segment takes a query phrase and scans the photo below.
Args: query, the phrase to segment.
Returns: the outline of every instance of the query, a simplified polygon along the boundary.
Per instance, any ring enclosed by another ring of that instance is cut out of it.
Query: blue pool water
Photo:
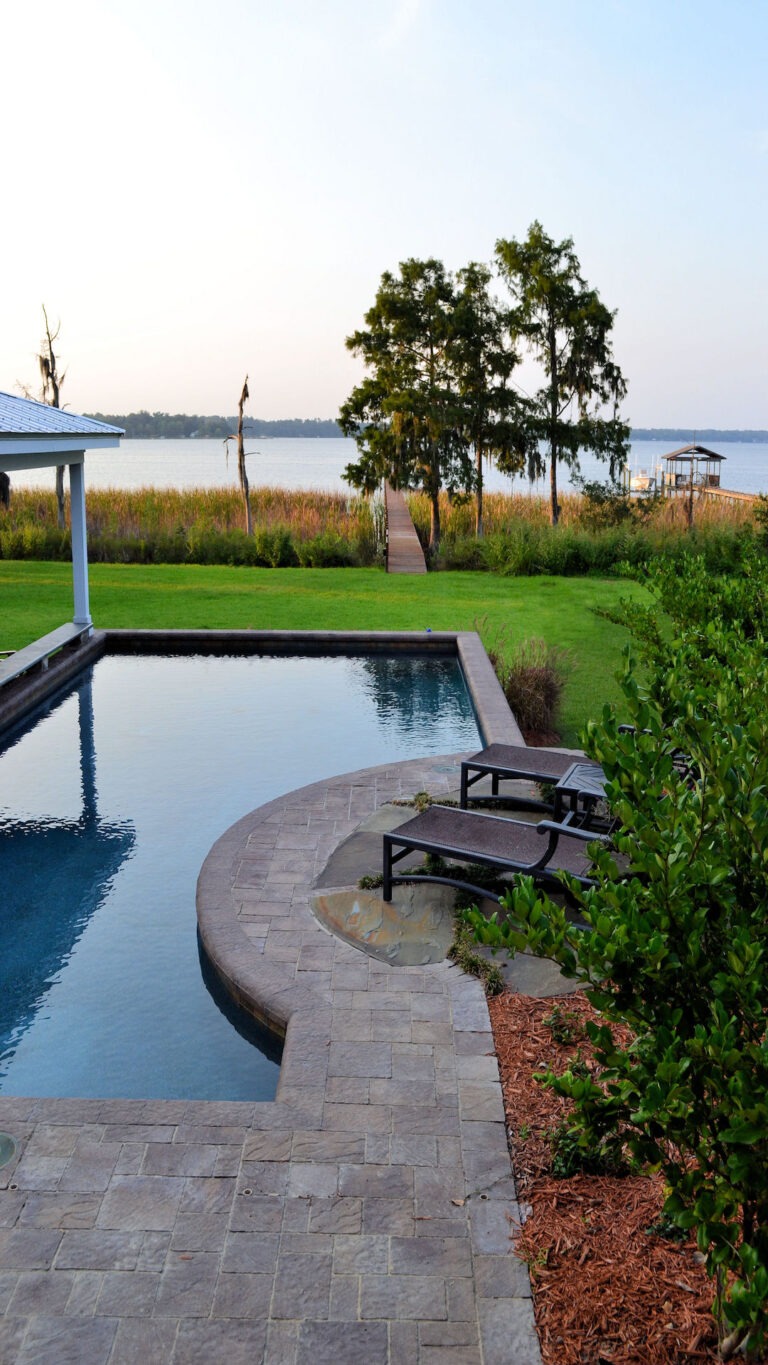
[[[200,866],[215,838],[248,811],[280,794],[321,778],[390,760],[476,747],[480,737],[459,667],[453,660],[371,656],[350,658],[106,656],[0,749],[0,1091],[10,1095],[146,1098],[269,1099],[275,1095],[280,1049],[223,999],[200,963],[196,934],[195,885]]]

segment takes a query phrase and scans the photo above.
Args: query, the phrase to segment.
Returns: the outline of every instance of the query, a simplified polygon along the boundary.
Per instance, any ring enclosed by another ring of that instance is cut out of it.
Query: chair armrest
[[[543,820],[536,825],[537,831],[542,835],[546,833],[559,835],[561,834],[580,839],[585,842],[597,842],[610,843],[610,835],[584,829],[580,827],[547,820]]]

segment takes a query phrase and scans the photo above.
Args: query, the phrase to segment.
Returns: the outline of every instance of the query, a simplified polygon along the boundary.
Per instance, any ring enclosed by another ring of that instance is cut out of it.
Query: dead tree
[[[244,444],[244,407],[249,398],[248,378],[246,374],[238,406],[238,427],[236,436],[230,436],[225,439],[225,448],[228,453],[229,443],[232,439],[237,441],[239,483],[244,503],[246,535],[251,536],[253,532],[252,514],[249,493],[249,486],[246,468]]]
[[[42,381],[42,401],[47,404],[56,408],[60,408],[60,391],[66,374],[59,375],[53,344],[58,338],[60,330],[60,322],[52,333],[44,304],[42,305],[45,324],[45,335],[42,340],[40,353],[37,357]],[[59,529],[65,529],[64,465],[56,467],[57,522]]]

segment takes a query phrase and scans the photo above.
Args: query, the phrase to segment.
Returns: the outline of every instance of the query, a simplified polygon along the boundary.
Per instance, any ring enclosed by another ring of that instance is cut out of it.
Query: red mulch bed
[[[544,1365],[683,1365],[717,1361],[717,1333],[711,1310],[714,1288],[697,1256],[694,1242],[682,1244],[646,1231],[659,1218],[663,1197],[658,1176],[613,1177],[584,1175],[559,1180],[550,1176],[550,1149],[546,1135],[567,1113],[568,1103],[534,1081],[531,1075],[545,1063],[562,1072],[579,1049],[587,1066],[591,1061],[588,1039],[571,1044],[557,1043],[544,1020],[555,1006],[584,1020],[595,1015],[583,995],[540,1000],[507,992],[488,1001],[502,1080],[507,1125],[520,1202],[532,1209],[516,1239],[516,1251],[529,1263],[536,1319]]]

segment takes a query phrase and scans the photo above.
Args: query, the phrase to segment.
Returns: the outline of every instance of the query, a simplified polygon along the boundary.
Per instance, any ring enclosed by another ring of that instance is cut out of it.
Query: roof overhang
[[[49,435],[0,434],[0,470],[9,471],[50,467],[62,464],[82,463],[86,450],[119,447],[121,437],[114,435]]]

